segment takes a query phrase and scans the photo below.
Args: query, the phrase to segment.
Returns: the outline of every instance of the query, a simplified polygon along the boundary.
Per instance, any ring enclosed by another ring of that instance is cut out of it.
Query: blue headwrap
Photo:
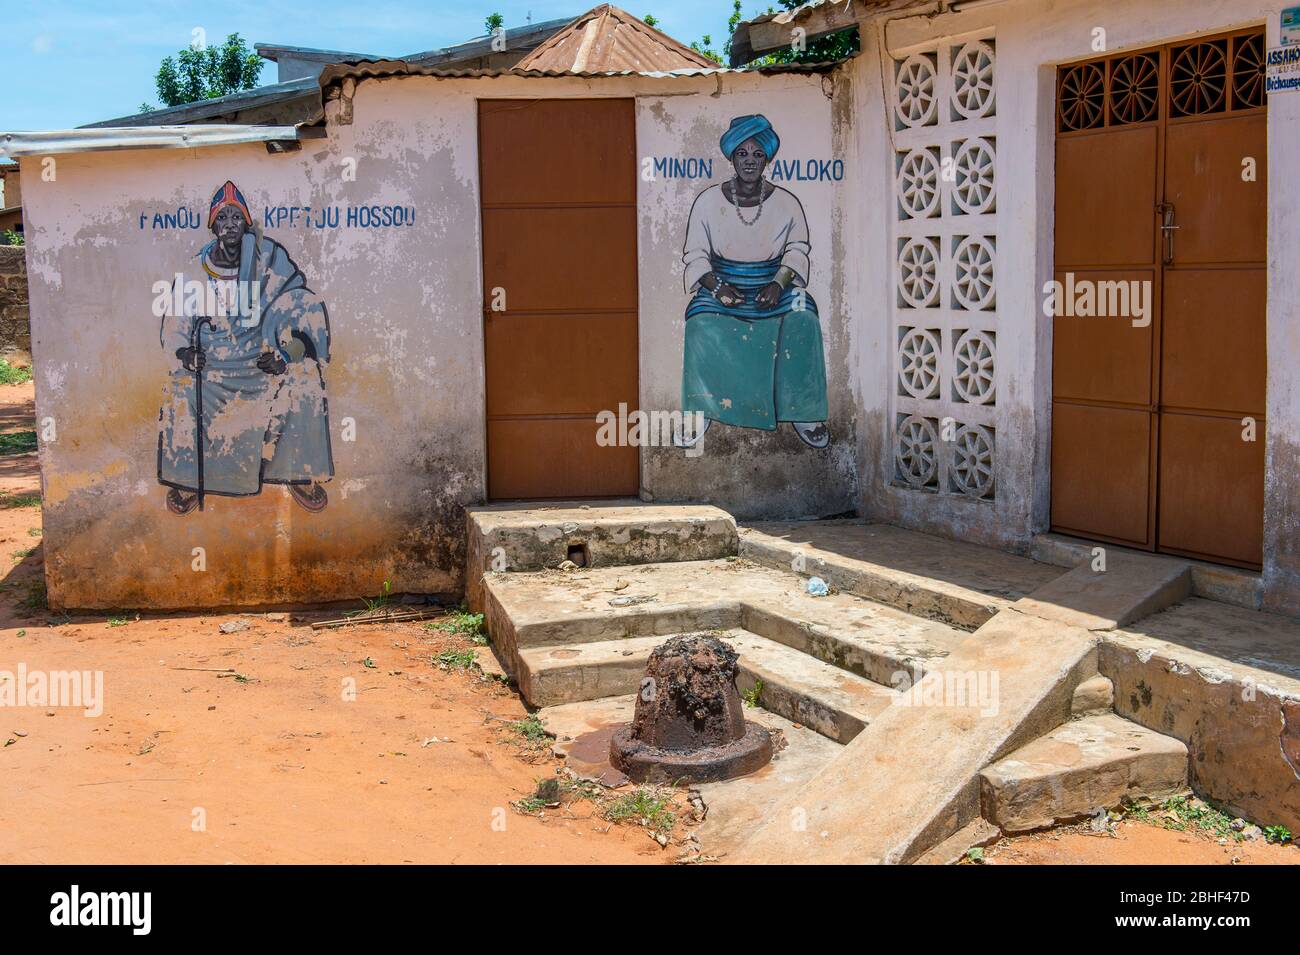
[[[721,151],[729,160],[737,148],[745,141],[754,138],[766,153],[769,159],[774,157],[779,148],[780,141],[771,123],[761,114],[734,117],[729,128],[722,136],[720,142]]]

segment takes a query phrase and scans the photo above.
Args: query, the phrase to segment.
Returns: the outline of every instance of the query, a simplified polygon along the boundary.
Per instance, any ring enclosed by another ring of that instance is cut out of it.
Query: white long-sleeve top
[[[687,292],[694,292],[703,276],[712,270],[711,257],[716,256],[740,262],[761,262],[777,259],[794,273],[796,285],[806,286],[810,262],[809,228],[802,205],[794,194],[779,186],[763,201],[761,216],[750,226],[737,216],[737,207],[727,200],[720,184],[706,188],[698,195],[690,212],[683,255],[685,266],[684,284]],[[753,220],[759,209],[755,206],[739,210],[746,220]]]

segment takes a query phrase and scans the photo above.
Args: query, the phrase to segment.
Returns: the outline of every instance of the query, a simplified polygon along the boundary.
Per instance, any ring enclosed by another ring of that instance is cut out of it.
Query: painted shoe
[[[186,492],[176,488],[169,488],[166,497],[166,504],[169,511],[179,515],[185,515],[196,509],[198,505],[198,493]]]
[[[702,439],[709,429],[712,423],[712,419],[703,418],[703,427],[696,433],[690,436],[686,436],[683,429],[679,429],[674,432],[673,439],[674,445],[680,448],[687,449],[694,447]]]
[[[294,501],[308,511],[314,513],[322,511],[327,503],[327,496],[324,488],[317,484],[291,484],[287,486]]]
[[[810,447],[816,449],[825,449],[830,443],[831,438],[829,430],[823,422],[808,423],[804,422],[791,422],[792,426],[801,440]]]

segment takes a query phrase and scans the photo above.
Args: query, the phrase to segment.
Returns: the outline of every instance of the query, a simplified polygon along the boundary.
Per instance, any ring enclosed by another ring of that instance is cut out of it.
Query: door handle
[[[1162,215],[1162,223],[1161,228],[1163,244],[1163,265],[1170,266],[1174,264],[1174,232],[1180,228],[1175,222],[1176,209],[1173,203],[1165,201],[1157,204],[1157,212]]]

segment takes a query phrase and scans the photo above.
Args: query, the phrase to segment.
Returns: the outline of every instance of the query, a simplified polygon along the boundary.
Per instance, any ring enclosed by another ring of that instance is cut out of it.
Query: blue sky
[[[451,0],[231,0],[222,3],[161,0],[128,3],[117,0],[38,0],[6,5],[1,50],[5,67],[4,95],[0,97],[0,131],[66,128],[135,112],[140,102],[157,102],[152,80],[162,58],[189,44],[193,28],[203,27],[209,42],[220,42],[230,32],[239,32],[248,43],[265,42],[398,56],[452,44],[482,34],[487,13],[502,12],[508,26],[524,23],[531,12],[532,22],[578,15],[596,4],[596,0],[483,0],[479,3]],[[639,17],[651,12],[665,31],[687,44],[710,32],[716,44],[725,34],[732,0],[638,0],[625,8]],[[767,8],[768,2],[745,2],[747,17]],[[275,65],[268,62],[262,74],[263,83],[275,81]]]

